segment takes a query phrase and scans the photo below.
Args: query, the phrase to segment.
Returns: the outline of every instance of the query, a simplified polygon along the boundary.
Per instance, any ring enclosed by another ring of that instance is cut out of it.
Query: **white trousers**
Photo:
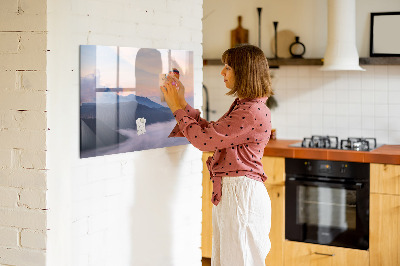
[[[265,265],[265,259],[271,247],[269,236],[271,221],[271,202],[267,191],[263,183],[244,176],[238,177],[222,177],[222,195],[221,200],[217,206],[213,205],[212,216],[213,231],[212,244],[212,253],[211,266],[261,266]]]

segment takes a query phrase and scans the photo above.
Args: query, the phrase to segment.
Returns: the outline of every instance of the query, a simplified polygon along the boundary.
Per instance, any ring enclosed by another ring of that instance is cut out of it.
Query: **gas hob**
[[[377,147],[382,146],[377,144],[376,138],[352,137],[345,139],[338,140],[340,139],[336,136],[324,136],[314,135],[310,137],[305,137],[302,141],[288,146],[295,147],[310,148],[333,149],[343,150],[366,151],[370,151],[377,148]]]

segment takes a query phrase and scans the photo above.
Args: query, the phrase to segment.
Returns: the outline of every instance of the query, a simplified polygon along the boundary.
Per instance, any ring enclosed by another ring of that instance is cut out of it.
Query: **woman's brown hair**
[[[268,97],[274,94],[271,87],[271,80],[269,70],[268,62],[262,50],[255,46],[251,45],[241,45],[234,48],[231,48],[225,51],[222,56],[222,62],[233,69],[235,77],[235,81],[234,88],[229,91],[226,95],[233,95],[240,98],[250,98],[252,99],[262,97]]]

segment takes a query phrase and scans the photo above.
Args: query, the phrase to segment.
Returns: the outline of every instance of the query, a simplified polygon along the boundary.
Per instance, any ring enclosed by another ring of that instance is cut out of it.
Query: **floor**
[[[204,258],[203,256],[202,261],[202,266],[211,266],[211,259],[209,258]]]

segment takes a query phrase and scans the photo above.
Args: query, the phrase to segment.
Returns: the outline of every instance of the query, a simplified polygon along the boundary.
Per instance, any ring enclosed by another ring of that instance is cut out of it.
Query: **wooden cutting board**
[[[241,44],[248,43],[249,37],[249,31],[241,26],[242,17],[240,16],[238,16],[238,27],[236,28],[237,29],[231,30],[231,48],[235,47],[239,44]]]

